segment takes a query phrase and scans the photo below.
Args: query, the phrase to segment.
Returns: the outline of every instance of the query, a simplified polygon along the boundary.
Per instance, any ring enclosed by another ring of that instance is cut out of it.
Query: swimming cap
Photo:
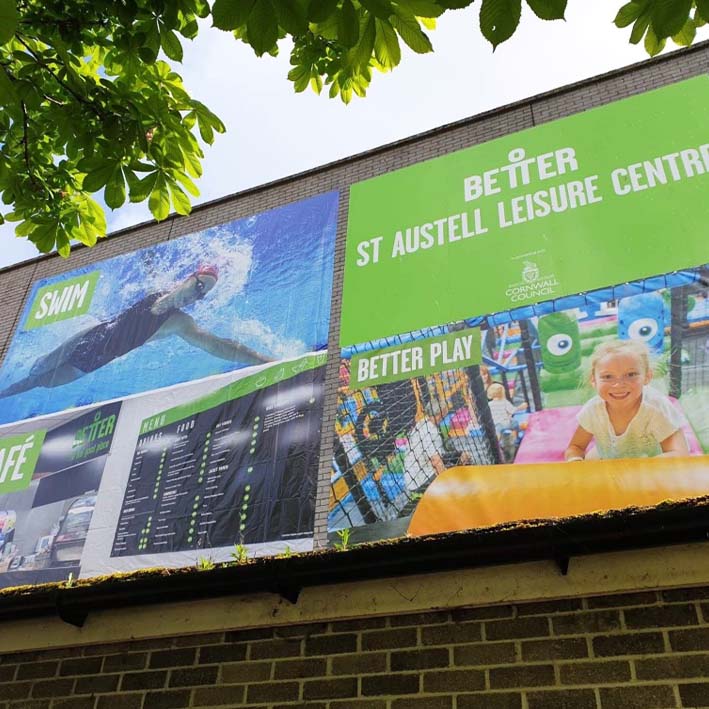
[[[217,266],[213,264],[208,264],[206,265],[200,265],[196,270],[193,275],[198,276],[210,276],[217,280],[219,276],[219,271]]]

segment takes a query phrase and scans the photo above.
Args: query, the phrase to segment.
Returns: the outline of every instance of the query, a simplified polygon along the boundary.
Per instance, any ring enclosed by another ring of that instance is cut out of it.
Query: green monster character
[[[546,371],[552,374],[571,373],[581,365],[581,345],[579,328],[576,320],[565,313],[559,312],[540,317],[538,323],[538,332],[543,366]]]

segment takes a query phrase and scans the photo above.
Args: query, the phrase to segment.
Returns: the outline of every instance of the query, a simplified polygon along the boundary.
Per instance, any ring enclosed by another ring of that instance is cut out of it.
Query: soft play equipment
[[[563,461],[565,450],[577,427],[576,415],[582,406],[570,406],[543,410],[529,414],[527,429],[515,457],[515,464],[528,464]],[[691,455],[701,454],[702,450],[694,431],[686,419],[678,401],[670,397],[671,401],[680,412],[684,422],[682,428],[686,438]]]
[[[542,363],[545,370],[553,374],[560,374],[574,371],[581,365],[581,343],[578,323],[574,318],[563,312],[557,312],[540,317],[538,321],[538,335],[541,348]]]
[[[625,340],[630,339],[644,342],[650,350],[659,354],[663,352],[665,325],[665,301],[659,293],[645,293],[624,298],[620,300],[618,310],[618,335],[620,339]]]
[[[709,494],[709,467],[707,455],[691,457],[600,460],[542,465],[459,466],[446,470],[437,477],[425,492],[412,517],[408,530],[410,537],[493,526],[498,524],[537,519],[555,519],[635,506],[654,506],[666,500],[689,499]]]

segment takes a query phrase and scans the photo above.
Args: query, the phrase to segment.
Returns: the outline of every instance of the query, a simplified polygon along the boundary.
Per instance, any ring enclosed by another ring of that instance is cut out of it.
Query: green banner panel
[[[340,343],[343,347],[421,328],[495,312],[696,265],[707,261],[706,228],[709,212],[709,76],[701,76],[355,184],[351,188]]]

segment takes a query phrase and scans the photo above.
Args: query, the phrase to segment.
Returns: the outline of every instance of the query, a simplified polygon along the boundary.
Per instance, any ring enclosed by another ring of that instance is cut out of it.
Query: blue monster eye
[[[628,329],[628,334],[630,338],[645,341],[649,341],[657,334],[659,329],[657,321],[651,318],[640,318],[632,323]]]

